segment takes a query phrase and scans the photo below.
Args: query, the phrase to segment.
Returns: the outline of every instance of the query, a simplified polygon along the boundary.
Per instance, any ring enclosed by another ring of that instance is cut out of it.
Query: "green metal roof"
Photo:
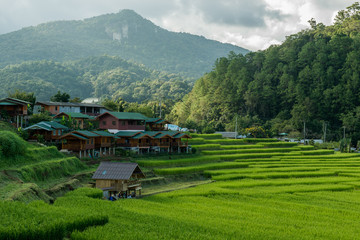
[[[36,124],[30,126],[24,129],[24,130],[35,129],[42,129],[46,130],[51,131],[58,129],[68,129],[67,127],[60,124],[56,122],[52,121],[43,121]]]
[[[84,140],[88,140],[89,139],[81,135],[75,133],[71,133],[68,135],[72,135],[79,138]]]
[[[148,134],[148,135],[153,137],[154,136],[158,134],[161,134],[163,132],[161,131],[145,131],[144,133]]]
[[[16,106],[17,104],[12,103],[8,102],[0,102],[0,105],[11,106]]]
[[[97,134],[101,136],[110,137],[115,137],[115,135],[105,131],[92,131],[92,132]]]
[[[141,113],[127,112],[107,112],[110,114],[119,119],[124,120],[147,120],[148,118],[142,114]],[[106,114],[105,112],[104,114]]]
[[[85,136],[88,137],[99,137],[99,135],[89,131],[85,130],[76,130],[75,132]]]
[[[51,125],[51,127],[55,128],[56,129],[67,129],[69,128],[57,122],[53,121],[42,121],[44,122],[40,122],[43,123]]]
[[[134,139],[138,139],[144,137],[142,136],[147,136],[152,137],[147,134],[143,132],[141,132],[132,137]]]
[[[159,118],[147,118],[146,121],[147,123],[151,123],[156,122],[161,119]]]
[[[161,133],[153,137],[156,138],[162,138],[167,135],[171,137],[171,136],[166,133],[161,132]]]
[[[136,132],[126,131],[120,131],[118,132],[114,135],[121,137],[131,137],[139,133],[140,133],[140,131]]]

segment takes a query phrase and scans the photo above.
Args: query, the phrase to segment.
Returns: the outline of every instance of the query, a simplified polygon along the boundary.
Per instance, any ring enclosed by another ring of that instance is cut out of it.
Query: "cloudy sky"
[[[160,26],[171,31],[187,32],[223,42],[231,43],[254,51],[265,48],[272,44],[282,43],[285,37],[308,27],[307,21],[312,18],[327,25],[331,24],[337,12],[353,4],[356,0],[0,0],[0,35],[29,26],[34,26],[41,23],[57,20],[70,20],[81,19],[108,13],[115,13],[122,9],[131,9]]]

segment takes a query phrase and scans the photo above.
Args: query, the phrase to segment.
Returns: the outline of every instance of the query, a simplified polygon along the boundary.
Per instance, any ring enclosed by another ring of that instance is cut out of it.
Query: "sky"
[[[185,32],[202,36],[211,39],[240,46],[253,51],[262,50],[273,44],[279,44],[284,41],[285,37],[298,32],[309,27],[308,21],[312,18],[326,25],[331,25],[337,12],[353,4],[356,0],[0,0],[0,35],[27,27],[51,21],[62,20],[78,20],[108,13],[116,13],[123,9],[131,9],[157,25],[168,30],[178,32]]]

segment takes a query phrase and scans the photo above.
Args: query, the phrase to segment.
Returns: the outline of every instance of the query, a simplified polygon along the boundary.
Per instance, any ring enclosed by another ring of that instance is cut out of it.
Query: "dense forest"
[[[108,14],[77,21],[58,21],[46,23],[33,27],[28,27],[11,33],[0,35],[0,68],[12,64],[17,64],[26,61],[32,61],[49,60],[59,62],[84,59],[90,57],[107,55],[116,56],[142,64],[152,69],[184,75],[195,79],[210,71],[213,63],[218,57],[226,56],[231,51],[244,54],[250,51],[240,47],[211,40],[191,34],[170,32],[155,25],[150,21],[143,18],[132,10],[123,10],[115,14]]]
[[[17,89],[28,92],[33,92],[38,100],[47,100],[58,91],[66,92],[73,97],[78,97],[82,99],[87,97],[94,96],[104,98],[122,99],[129,102],[141,102],[145,101],[167,99],[178,100],[191,90],[193,82],[179,75],[152,70],[140,65],[126,61],[118,57],[104,56],[99,57],[92,57],[76,61],[69,61],[61,63],[52,61],[38,61],[26,62],[16,65],[10,65],[0,70],[0,97],[4,97],[13,92]]]
[[[345,10],[340,11],[336,17],[333,25],[327,26],[316,22],[313,18],[309,21],[311,28],[290,36],[280,45],[272,46],[263,51],[253,52],[246,55],[231,53],[226,57],[219,58],[215,64],[213,70],[199,79],[191,92],[174,106],[169,119],[187,127],[200,129],[205,127],[217,130],[234,130],[236,120],[240,129],[255,126],[261,126],[267,130],[268,135],[274,135],[285,132],[294,137],[300,137],[305,123],[306,135],[310,138],[318,138],[323,136],[325,126],[327,130],[327,138],[337,140],[341,137],[345,127],[345,134],[355,140],[360,139],[360,124],[358,120],[360,116],[360,81],[359,77],[360,65],[360,5],[356,3]]]

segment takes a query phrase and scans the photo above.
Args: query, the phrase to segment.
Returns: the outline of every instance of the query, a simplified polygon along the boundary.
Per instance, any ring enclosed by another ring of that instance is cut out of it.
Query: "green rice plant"
[[[205,144],[201,145],[191,145],[191,148],[198,150],[211,149],[220,149],[221,145],[219,144]]]
[[[221,160],[221,156],[212,155],[214,156],[201,156],[197,157],[187,158],[172,160],[138,160],[137,162],[140,166],[147,167],[169,166],[172,166],[184,164],[192,164],[210,162],[216,162]]]
[[[339,159],[339,160],[359,157],[360,159],[360,154],[355,154],[351,153],[347,154],[341,153],[342,154],[324,155],[310,155],[292,156],[287,156],[281,157],[282,160],[286,160],[301,159],[307,159],[311,160],[316,159],[321,159],[325,160],[330,159]]]
[[[249,174],[228,174],[213,176],[212,179],[217,181],[232,180],[248,178],[254,179],[279,178],[297,178],[312,177],[333,176],[335,175],[335,172],[321,172],[319,171],[315,172],[311,172],[307,171],[305,172],[301,172],[281,173],[273,172],[269,173]]]
[[[71,191],[66,194],[65,197],[71,197],[75,196],[80,197],[85,197],[96,198],[101,199],[103,196],[103,191],[100,189],[95,188],[91,188],[83,187],[84,188],[79,188],[74,191]]]
[[[191,133],[190,136],[194,138],[212,139],[222,139],[222,134],[215,134],[217,133],[211,134],[199,134]]]
[[[298,146],[298,143],[294,142],[263,142],[259,144],[261,145],[261,146],[269,148],[278,148],[293,147]]]
[[[275,138],[245,138],[243,139],[245,143],[263,143],[274,142],[278,142],[279,140]]]
[[[204,138],[192,138],[188,139],[182,139],[182,142],[187,142],[189,144],[205,144],[205,142]]]
[[[217,169],[238,168],[244,168],[248,167],[248,165],[243,163],[229,162],[221,162],[223,163],[219,163],[205,164],[192,166],[184,167],[171,168],[153,169],[156,174],[164,175],[183,174],[189,173],[200,172],[201,172],[205,170],[213,169]]]
[[[252,149],[241,149],[223,150],[209,150],[203,151],[201,152],[205,155],[215,155],[228,154],[255,153],[272,153],[276,152],[281,153],[295,151],[300,151],[300,149],[298,148],[293,147],[291,148],[270,148]]]
[[[309,150],[313,150],[316,148],[312,145],[298,145],[299,148],[304,151]]]
[[[251,144],[247,144],[249,145],[221,145],[221,149],[251,149],[262,148],[265,147],[261,144],[255,144],[257,145]]]
[[[10,202],[0,201],[0,213],[3,219],[7,221],[0,221],[0,239],[10,239],[14,240],[21,239],[57,239],[61,240],[74,230],[83,230],[88,227],[98,225],[102,225],[108,222],[108,217],[104,214],[93,211],[91,212],[84,210],[80,208],[75,211],[72,209],[52,206],[40,201],[36,201],[29,204],[25,204],[20,202]]]
[[[207,139],[203,141],[206,143],[210,144],[214,144],[231,145],[237,145],[246,144],[246,142],[242,139]]]
[[[301,151],[300,153],[303,155],[325,155],[334,154],[334,150],[315,150],[313,151]]]

